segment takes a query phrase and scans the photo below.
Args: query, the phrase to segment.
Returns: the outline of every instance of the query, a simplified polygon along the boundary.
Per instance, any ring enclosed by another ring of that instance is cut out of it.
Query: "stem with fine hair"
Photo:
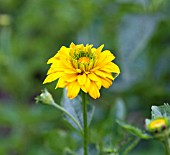
[[[83,133],[83,137],[84,151],[84,155],[88,155],[88,133],[87,118],[87,106],[86,99],[86,95],[83,91],[82,93],[82,100],[83,104],[82,102],[83,106],[83,126],[84,128]]]
[[[77,120],[68,112],[62,107],[61,106],[57,104],[53,101],[51,104],[52,105],[63,112],[71,118],[76,125],[77,125],[83,135],[83,130],[81,126]]]
[[[165,150],[165,155],[170,155],[170,138],[168,137],[167,136],[164,142]]]
[[[137,138],[130,144],[131,145],[127,147],[123,154],[124,155],[126,155],[139,143],[140,139],[141,138]]]

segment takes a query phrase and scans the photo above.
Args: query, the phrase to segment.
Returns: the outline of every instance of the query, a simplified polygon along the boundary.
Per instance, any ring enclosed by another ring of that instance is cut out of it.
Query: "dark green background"
[[[118,141],[121,145],[127,140],[121,129],[115,123],[116,116],[144,129],[144,119],[150,117],[150,109],[152,105],[161,105],[170,101],[170,1],[164,0],[85,0],[0,0],[0,154],[5,155],[59,155],[64,154],[65,147],[77,151],[81,146],[81,141],[80,136],[62,119],[62,114],[52,107],[43,105],[35,105],[34,97],[40,94],[40,90],[47,87],[54,97],[58,104],[62,94],[62,90],[54,90],[55,83],[47,85],[42,85],[44,78],[49,67],[46,63],[48,59],[54,55],[62,45],[69,46],[70,42],[79,43],[92,43],[96,47],[105,44],[105,49],[111,50],[116,56],[115,63],[120,66],[121,73],[110,88],[101,90],[101,98],[95,101],[89,99],[96,107],[95,115],[91,125],[90,141],[98,144],[101,149],[115,146]],[[134,151],[134,154],[143,155],[160,155],[163,151],[162,145],[156,141],[141,141]]]

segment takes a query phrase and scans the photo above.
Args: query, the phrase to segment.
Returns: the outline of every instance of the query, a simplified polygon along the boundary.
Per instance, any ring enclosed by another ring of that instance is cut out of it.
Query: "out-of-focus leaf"
[[[142,52],[142,51],[147,45],[149,40],[152,36],[158,23],[160,20],[160,16],[158,15],[153,15],[133,14],[126,14],[122,19],[118,35],[118,42],[119,48],[121,52],[121,61],[122,59],[121,66],[121,70],[122,80],[119,84],[118,88],[116,86],[116,89],[121,89],[119,88],[126,89],[135,83],[135,81],[139,81],[139,79],[143,79],[143,75],[145,74],[148,67],[148,62],[146,54],[146,52]]]
[[[117,120],[117,123],[127,131],[136,136],[143,139],[148,139],[152,138],[150,135],[144,132],[140,129],[131,125],[121,121]]]
[[[77,155],[77,154],[68,148],[67,147],[64,151],[63,155]]]
[[[124,120],[126,115],[126,109],[124,101],[120,98],[119,97],[116,101],[115,106],[115,110],[114,108],[116,119],[120,120]]]
[[[148,0],[134,0],[136,1],[132,0],[117,0],[117,2],[122,3],[133,3],[145,5],[148,4]]]
[[[103,150],[103,154],[106,155],[119,155],[119,153],[118,149],[114,148],[106,148]]]
[[[161,117],[169,117],[170,115],[170,108],[169,104],[164,103],[166,104],[159,106],[153,106],[151,107],[152,111],[151,113],[152,115],[152,119],[155,119]]]
[[[82,104],[82,100],[80,96],[78,96],[75,98],[71,100],[68,98],[66,93],[67,93],[65,89],[64,90],[63,97],[61,103],[61,104],[66,111],[74,117],[77,122],[79,122],[79,123],[83,129],[83,119]],[[88,104],[87,107],[87,118],[88,124],[89,126],[94,113],[94,106],[90,104]],[[78,129],[77,125],[73,121],[68,115],[64,115],[65,119],[75,128]]]
[[[127,60],[132,60],[136,58],[141,50],[142,49],[146,46],[148,41],[152,35],[159,20],[159,16],[139,15],[141,14],[135,15],[137,14],[128,14],[123,17],[120,29],[119,36],[119,43],[120,49],[122,52],[122,58],[126,59]]]
[[[98,155],[99,153],[96,145],[94,144],[89,144],[89,155]]]
[[[99,153],[99,152],[96,145],[92,143],[91,142],[88,146],[88,151],[89,155],[98,155]],[[84,155],[84,151],[83,148],[80,148],[77,152],[78,155]]]

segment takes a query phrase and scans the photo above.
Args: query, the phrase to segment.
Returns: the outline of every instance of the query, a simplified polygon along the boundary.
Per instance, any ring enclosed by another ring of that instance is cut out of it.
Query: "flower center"
[[[91,60],[87,57],[80,57],[78,60],[78,62],[83,63],[89,63],[90,61]]]
[[[166,120],[164,119],[160,119],[162,118],[154,120],[150,123],[150,126],[149,124],[150,129],[159,128],[163,126],[166,126]]]

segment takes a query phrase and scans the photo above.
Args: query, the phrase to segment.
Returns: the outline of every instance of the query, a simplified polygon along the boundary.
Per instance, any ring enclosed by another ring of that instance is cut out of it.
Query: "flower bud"
[[[169,133],[169,122],[167,118],[165,117],[159,117],[161,118],[157,118],[153,120],[146,120],[146,127],[147,131],[151,133],[155,138],[162,138],[168,135]]]
[[[38,103],[48,104],[52,105],[54,101],[52,95],[49,93],[47,89],[42,90],[42,93],[38,96],[35,98],[37,104]]]

